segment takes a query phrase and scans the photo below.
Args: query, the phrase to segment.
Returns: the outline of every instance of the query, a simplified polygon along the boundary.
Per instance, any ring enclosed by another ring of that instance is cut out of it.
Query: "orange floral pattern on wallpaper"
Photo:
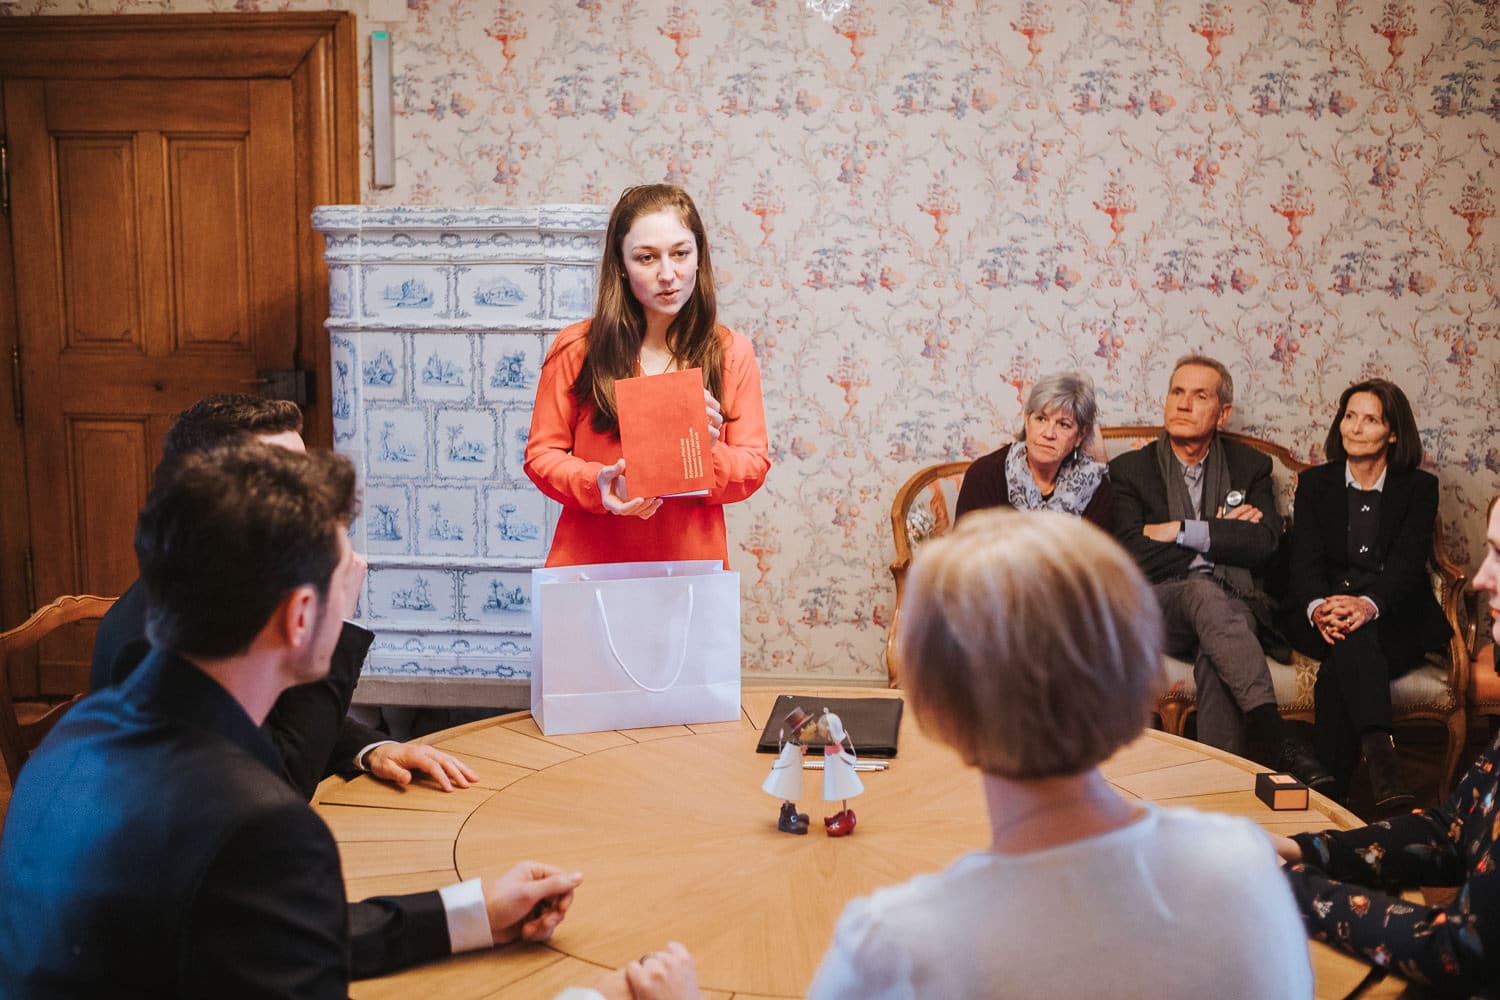
[[[1352,379],[1377,374],[1399,381],[1414,400],[1458,557],[1477,559],[1484,504],[1500,483],[1500,348],[1495,211],[1500,124],[1500,5],[1490,0],[1192,0],[858,1],[829,23],[792,0],[408,0],[405,20],[393,23],[399,183],[365,195],[371,204],[611,203],[624,185],[667,180],[689,188],[706,215],[714,245],[723,319],[753,339],[763,368],[775,463],[767,487],[730,511],[731,549],[743,574],[746,668],[776,673],[878,675],[891,600],[888,506],[898,485],[921,465],[986,453],[1011,437],[1026,390],[1040,374],[1076,366],[1097,379],[1104,422],[1155,421],[1172,358],[1196,348],[1217,354],[1237,373],[1236,427],[1277,439],[1316,461],[1337,394]],[[309,9],[328,3],[23,0],[6,13]]]

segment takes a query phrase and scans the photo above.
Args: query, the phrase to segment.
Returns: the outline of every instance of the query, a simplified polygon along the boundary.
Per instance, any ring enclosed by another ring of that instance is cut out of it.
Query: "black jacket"
[[[1185,578],[1197,552],[1171,542],[1158,542],[1142,534],[1143,525],[1174,520],[1169,513],[1168,491],[1158,464],[1154,443],[1118,456],[1110,462],[1110,477],[1114,485],[1114,536],[1129,551],[1152,584]],[[1219,436],[1215,446],[1223,448],[1231,487],[1246,494],[1244,502],[1259,509],[1263,516],[1259,522],[1209,517],[1210,549],[1203,555],[1212,562],[1241,567],[1256,575],[1258,589],[1264,586],[1260,579],[1272,570],[1282,532],[1282,519],[1276,507],[1271,458],[1253,448]],[[1281,662],[1289,662],[1291,650],[1276,621],[1276,601],[1261,589],[1242,596],[1256,617],[1258,638],[1267,654]],[[1203,507],[1216,509],[1223,498],[1204,498]]]
[[[445,915],[437,892],[346,903],[338,851],[327,827],[281,776],[279,753],[226,690],[196,667],[168,653],[153,651],[124,684],[89,696],[67,713],[24,767],[12,797],[0,849],[0,981],[8,997],[218,997],[343,998],[350,978],[391,970],[449,952]]]
[[[357,773],[352,758],[364,747],[388,737],[347,717],[350,701],[374,633],[346,622],[332,657],[328,675],[320,681],[286,690],[265,720],[265,728],[280,755],[286,776],[305,798],[310,800],[320,780],[334,773],[350,777]],[[139,580],[129,587],[100,622],[91,662],[91,688],[95,691],[123,682],[142,661],[151,649],[145,634],[146,592]]]
[[[1426,566],[1431,549],[1439,497],[1437,478],[1417,468],[1403,473],[1388,472],[1381,496],[1378,544],[1382,567],[1375,579],[1356,593],[1370,597],[1381,611],[1377,621],[1394,675],[1415,666],[1425,652],[1440,648],[1451,637],[1451,628],[1434,595]],[[1305,619],[1309,602],[1342,592],[1336,583],[1349,567],[1347,554],[1348,504],[1344,462],[1334,462],[1305,471],[1299,476],[1290,541],[1290,585],[1286,611],[1287,630],[1299,650],[1321,658],[1326,646]]]
[[[1153,444],[1119,455],[1109,463],[1114,489],[1114,535],[1132,555],[1153,584],[1184,577],[1197,552],[1170,542],[1157,542],[1142,534],[1143,525],[1170,521],[1167,486],[1159,470]],[[1216,445],[1223,448],[1232,488],[1245,493],[1245,503],[1255,506],[1264,514],[1260,523],[1209,517],[1211,547],[1205,555],[1210,561],[1242,567],[1258,574],[1267,569],[1276,552],[1283,524],[1275,504],[1271,459],[1251,447],[1220,437]],[[1205,507],[1216,506],[1223,498],[1205,498]]]

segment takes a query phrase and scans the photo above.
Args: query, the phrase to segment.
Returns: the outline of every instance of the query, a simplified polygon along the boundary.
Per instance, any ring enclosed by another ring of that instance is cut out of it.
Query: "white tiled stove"
[[[331,392],[336,449],[356,462],[361,486],[361,512],[351,530],[355,547],[366,555],[371,569],[356,617],[376,634],[355,699],[359,703],[486,706],[525,704],[530,675],[530,570],[544,561],[559,509],[525,478],[522,465],[537,377],[555,332],[591,314],[607,207],[546,204],[536,208],[447,209],[326,206],[314,210],[313,225],[325,237],[330,279]]]

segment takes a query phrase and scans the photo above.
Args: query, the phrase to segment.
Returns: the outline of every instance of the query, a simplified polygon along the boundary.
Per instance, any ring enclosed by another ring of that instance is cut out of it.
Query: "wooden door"
[[[296,239],[292,200],[282,180],[293,173],[290,86],[286,81],[20,81],[5,82],[16,259],[16,301],[27,416],[22,435],[29,462],[33,551],[50,554],[34,567],[37,595],[69,593],[119,594],[136,576],[131,533],[164,430],[176,414],[210,391],[254,391],[257,369],[292,369],[296,350]]]
[[[336,101],[336,88],[318,94],[304,19],[282,17],[278,25],[297,38],[277,37],[278,20],[237,15],[218,18],[34,18],[36,30],[67,49],[48,63],[44,44],[27,50],[31,62],[0,66],[10,185],[15,335],[23,413],[20,435],[25,471],[24,524],[32,565],[27,604],[42,603],[64,593],[119,594],[136,576],[132,532],[165,431],[177,413],[211,392],[256,391],[258,371],[303,368],[314,385],[327,383],[326,280],[307,217],[313,204],[350,198],[353,141],[346,141],[344,170],[328,170],[328,150],[306,147],[353,133],[312,135],[308,103]],[[11,678],[20,689],[59,692],[84,688],[91,635],[74,635],[48,650],[32,679]],[[222,56],[224,32],[238,30],[240,68]],[[307,413],[310,440],[327,439],[325,411]],[[322,16],[342,31],[350,55],[348,16]],[[128,44],[140,22],[156,22],[150,37]],[[270,29],[262,48],[243,27]],[[156,48],[176,34],[175,58]],[[325,106],[320,119],[332,123],[336,109]]]

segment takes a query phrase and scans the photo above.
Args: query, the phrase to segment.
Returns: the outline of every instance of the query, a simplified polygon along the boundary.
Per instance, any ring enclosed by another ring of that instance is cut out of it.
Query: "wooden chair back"
[[[1226,431],[1220,433],[1224,439],[1243,444],[1273,458],[1273,478],[1278,510],[1284,517],[1291,513],[1298,475],[1312,465],[1297,458],[1286,448],[1273,442],[1243,433]],[[1165,429],[1160,425],[1113,425],[1099,428],[1104,441],[1107,455],[1111,459],[1122,453],[1141,447],[1161,436]]]
[[[958,488],[971,462],[963,460],[928,466],[913,474],[898,491],[891,508],[891,518],[895,555],[890,567],[896,590],[896,597],[887,634],[886,659],[889,688],[898,687],[900,670],[896,652],[896,640],[907,571],[916,548],[924,541],[943,534],[952,526]]]
[[[1489,733],[1492,740],[1500,731],[1500,673],[1497,673],[1495,662],[1495,644],[1489,643],[1481,648],[1471,659],[1470,683],[1468,693],[1468,710],[1471,715],[1489,719]]]
[[[35,650],[45,637],[61,627],[75,622],[102,618],[117,598],[110,597],[66,595],[39,609],[20,625],[0,634],[0,750],[12,784],[17,780],[20,769],[41,740],[66,710],[83,696],[82,692],[54,702],[17,701],[12,697],[10,684],[11,666],[23,653]]]

